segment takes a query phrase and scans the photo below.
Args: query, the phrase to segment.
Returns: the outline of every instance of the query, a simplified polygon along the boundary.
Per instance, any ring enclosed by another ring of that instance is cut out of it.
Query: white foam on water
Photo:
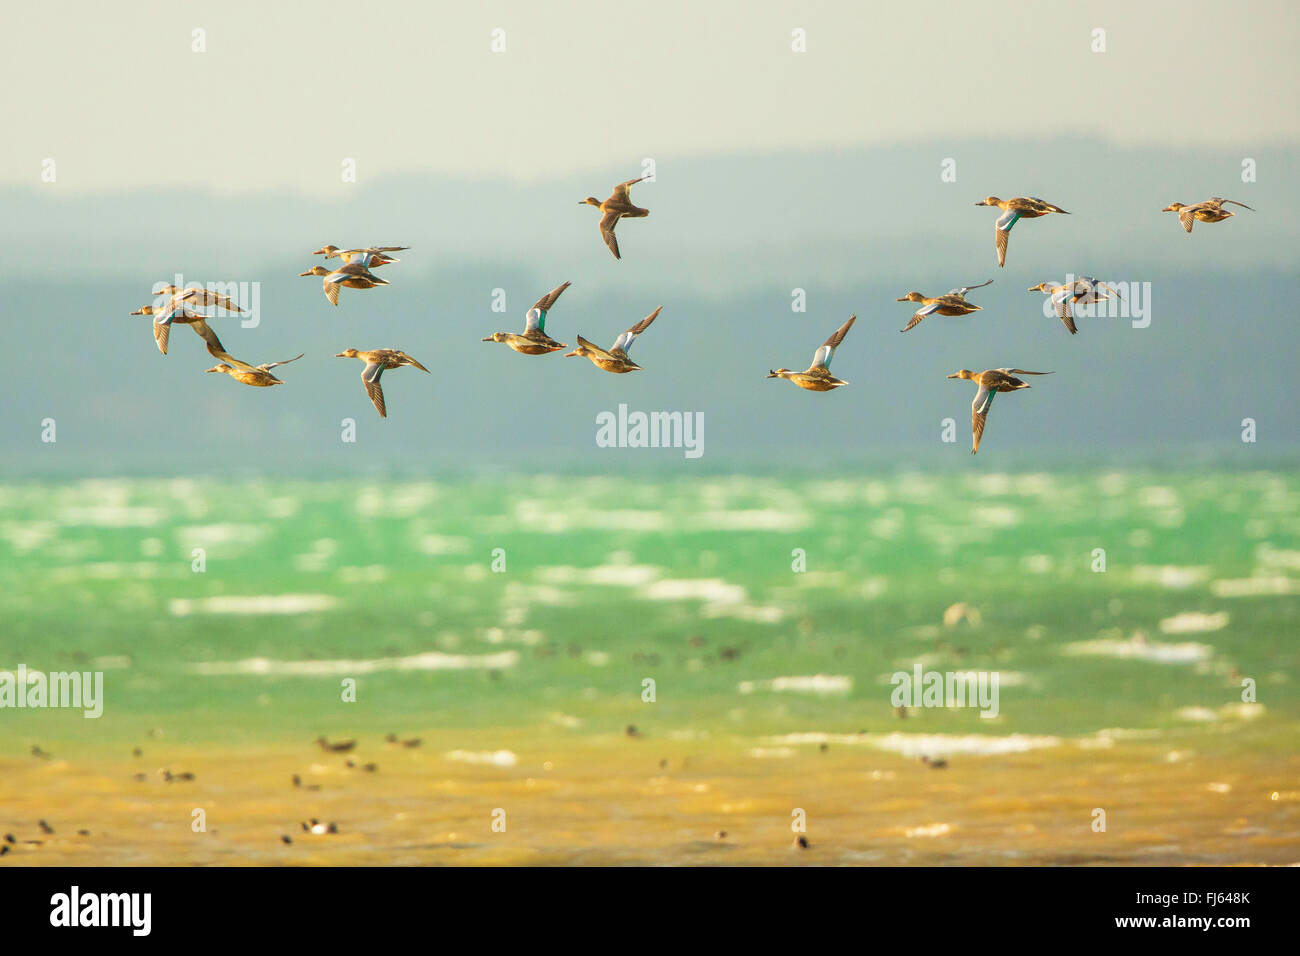
[[[1221,630],[1229,624],[1229,616],[1227,612],[1220,612],[1209,614],[1198,612],[1184,612],[1159,621],[1159,628],[1163,633],[1172,634],[1211,632]]]
[[[978,506],[972,509],[970,517],[975,525],[992,528],[1004,528],[1015,527],[1021,523],[1022,518],[1018,509],[1008,506]]]
[[[500,767],[514,767],[518,762],[518,758],[513,752],[506,750],[479,752],[459,750],[454,750],[444,754],[444,759],[479,765],[484,765]]]
[[[533,646],[541,642],[544,636],[542,631],[535,629],[522,630],[497,627],[492,627],[484,630],[483,639],[488,644],[518,643],[528,646]]]
[[[1132,578],[1136,583],[1154,585],[1174,590],[1184,590],[1204,583],[1210,579],[1210,568],[1205,566],[1154,566],[1140,565],[1133,568]]]
[[[843,586],[857,580],[843,571],[830,571],[810,570],[798,573],[795,579],[796,586],[802,588],[833,588]]]
[[[197,547],[209,550],[225,546],[235,546],[250,547],[260,542],[266,536],[266,529],[259,525],[225,522],[205,525],[184,525],[176,527],[173,532],[182,549],[187,551]]]
[[[507,525],[536,533],[566,533],[587,528],[609,531],[633,531],[650,532],[666,530],[668,525],[666,514],[660,511],[628,509],[606,510],[595,508],[558,510],[553,503],[528,499],[516,502],[513,518]]]
[[[12,521],[0,524],[0,535],[16,550],[22,552],[36,549],[55,538],[58,532],[58,527],[53,521],[36,521],[22,522]]]
[[[819,675],[808,676],[785,676],[768,680],[744,681],[738,684],[738,692],[742,694],[750,694],[758,690],[778,692],[790,692],[811,693],[820,695],[841,694],[849,692],[853,685],[852,677],[844,675]]]
[[[775,624],[784,619],[785,613],[781,607],[770,605],[758,605],[746,603],[736,604],[724,602],[705,605],[701,610],[702,617],[709,618],[728,617],[755,623]]]
[[[709,578],[707,579],[665,579],[654,582],[641,590],[638,595],[642,599],[656,601],[701,600],[715,604],[740,604],[747,600],[747,592],[742,586],[729,583],[721,579]]]
[[[797,752],[795,749],[787,747],[764,748],[760,747],[750,748],[747,752],[748,756],[760,759],[781,759],[794,757]]]
[[[325,570],[333,557],[338,552],[338,544],[336,540],[331,538],[322,538],[314,541],[309,551],[294,556],[294,564],[296,569],[307,572],[321,572]]]
[[[433,483],[418,483],[397,485],[367,486],[359,491],[355,500],[355,508],[359,514],[369,517],[410,517],[429,508],[438,496],[438,489]]]
[[[1144,509],[1159,508],[1176,508],[1180,506],[1180,500],[1176,490],[1166,486],[1148,486],[1140,489],[1138,496],[1139,505]]]
[[[1176,711],[1176,716],[1184,720],[1202,722],[1215,722],[1219,720],[1219,716],[1213,709],[1202,706],[1192,706],[1182,708]]]
[[[507,606],[526,606],[534,603],[550,606],[572,606],[578,602],[574,594],[549,585],[531,585],[512,581],[507,584],[503,597],[503,604]]]
[[[1000,670],[989,672],[997,674],[1000,688],[1008,687],[1037,686],[1037,681],[1024,672]],[[898,670],[906,673],[911,679],[914,675],[913,668],[915,663],[921,662],[924,670],[938,670],[937,663],[946,661],[942,654],[925,655],[899,662]],[[943,670],[966,675],[974,675],[978,673],[974,668],[949,666]],[[878,675],[876,683],[880,685],[893,685],[893,674],[897,672]]]
[[[93,579],[92,580],[150,579],[166,576],[179,576],[181,569],[177,567],[169,567],[151,562],[90,562],[92,563],[75,564],[51,569],[51,577],[55,580]]]
[[[291,496],[280,496],[266,499],[265,504],[267,515],[276,520],[283,520],[295,516],[301,508],[300,500]]]
[[[1258,719],[1266,712],[1263,704],[1238,702],[1227,704],[1214,709],[1204,706],[1190,706],[1179,709],[1175,713],[1180,719],[1197,722],[1244,721]]]
[[[462,537],[433,534],[424,534],[419,536],[416,542],[416,549],[421,553],[429,555],[444,555],[469,553],[471,546],[470,539]]]
[[[118,527],[146,527],[158,524],[166,517],[163,509],[149,506],[105,505],[95,506],[76,506],[65,508],[59,512],[57,519],[60,525],[69,526]]]
[[[1037,554],[1022,557],[1020,563],[1021,568],[1028,573],[1035,574],[1048,574],[1055,568],[1055,560],[1050,555]]]
[[[1268,543],[1262,543],[1255,550],[1255,561],[1261,566],[1267,568],[1279,568],[1296,571],[1300,571],[1300,550],[1282,549],[1276,548]]]
[[[607,564],[586,568],[581,568],[570,566],[548,566],[537,569],[535,576],[546,583],[555,584],[634,587],[647,584],[657,579],[663,570],[652,565]]]
[[[1164,663],[1194,663],[1208,659],[1214,653],[1211,646],[1192,642],[1177,644],[1150,643],[1144,640],[1127,640],[1103,638],[1069,644],[1062,648],[1062,653],[1069,656],[1105,656],[1123,659],[1133,659]]]
[[[263,657],[252,658],[230,662],[202,662],[188,666],[190,671],[207,676],[222,676],[243,674],[278,676],[311,676],[354,675],[387,671],[428,671],[482,669],[502,669],[515,666],[519,660],[519,653],[513,650],[483,655],[468,655],[431,652],[401,657],[349,660],[274,661]]]
[[[746,510],[710,510],[692,518],[692,526],[699,530],[716,531],[796,531],[807,527],[812,523],[808,513],[787,511],[780,509],[750,509]]]
[[[903,835],[909,838],[931,838],[949,835],[953,830],[952,825],[945,823],[934,823],[932,824],[901,828]]]
[[[287,615],[327,611],[335,609],[341,603],[336,597],[324,594],[283,594],[279,595],[234,596],[218,596],[196,599],[177,598],[169,601],[169,612],[174,616],[182,617],[199,614],[266,615]]]
[[[823,743],[858,744],[911,757],[961,754],[973,756],[1021,753],[1060,746],[1063,742],[1060,737],[1014,734],[1001,736],[987,735],[910,734],[896,732],[888,734],[835,734],[820,732],[802,732],[767,738],[764,742],[780,745],[819,744]]]
[[[1213,581],[1209,587],[1214,596],[1224,598],[1266,596],[1283,596],[1300,593],[1300,580],[1281,576],[1257,576],[1243,579],[1221,579]]]

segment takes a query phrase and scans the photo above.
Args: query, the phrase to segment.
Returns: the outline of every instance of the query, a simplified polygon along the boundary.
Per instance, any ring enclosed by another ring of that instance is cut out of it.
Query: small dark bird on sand
[[[316,741],[322,750],[329,752],[346,752],[352,750],[356,745],[356,739],[333,743],[329,742],[325,736],[319,736]]]

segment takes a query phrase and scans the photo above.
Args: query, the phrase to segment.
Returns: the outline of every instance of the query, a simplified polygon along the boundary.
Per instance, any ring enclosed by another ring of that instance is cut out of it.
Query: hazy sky
[[[1300,112],[1294,108],[1300,30],[1293,2],[1030,3],[989,0],[977,4],[733,2],[509,2],[460,4],[389,0],[374,4],[248,0],[188,3],[76,1],[27,4],[0,35],[0,121],[7,143],[0,155],[0,183],[40,187],[43,160],[54,159],[59,193],[178,186],[240,191],[290,187],[324,197],[341,188],[341,163],[354,158],[359,181],[411,171],[537,180],[575,171],[713,154],[857,147],[940,137],[1053,137],[1069,134],[1129,145],[1160,144],[1253,152],[1300,140]],[[791,50],[795,29],[806,30],[806,53]],[[1106,53],[1093,53],[1094,29],[1105,29]],[[504,30],[505,52],[491,52],[496,28]],[[202,30],[206,52],[193,52],[195,30]]]

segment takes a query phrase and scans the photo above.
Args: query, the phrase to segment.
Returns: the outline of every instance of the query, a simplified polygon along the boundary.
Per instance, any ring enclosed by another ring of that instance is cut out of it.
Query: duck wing
[[[160,352],[164,355],[167,355],[170,330],[171,326],[170,323],[162,323],[155,321],[150,324],[152,324],[154,337]]]
[[[599,229],[606,244],[616,259],[621,259],[621,257],[614,229],[622,213],[613,210],[604,213],[599,222]]]
[[[302,358],[305,353],[300,353],[299,355],[291,359],[272,362],[259,366],[260,369],[264,371],[269,371],[269,369],[282,365],[287,364]]]
[[[1012,209],[1007,209],[998,219],[995,224],[995,243],[1000,267],[1004,268],[1010,231],[1022,216],[1022,212]]]
[[[981,384],[972,403],[972,455],[977,453],[982,437],[986,422],[987,416],[997,392],[993,389]]]
[[[572,284],[568,281],[565,282],[540,298],[534,303],[533,308],[539,310],[544,313],[550,310],[563,292]]]
[[[631,186],[640,182],[647,177],[638,177],[638,178],[621,183],[614,188],[609,200],[616,200],[630,204],[629,189]]]
[[[841,326],[815,351],[811,369],[818,367],[828,370],[835,350],[843,340],[857,318],[854,314]]]
[[[936,303],[925,306],[914,313],[906,326],[901,331],[906,332],[922,321],[925,317],[934,313],[940,306]]]
[[[381,417],[386,418],[386,406],[380,382],[380,378],[384,370],[384,363],[372,361],[367,363],[362,373],[363,384],[367,395],[371,400]]]
[[[190,323],[190,327],[203,339],[210,354],[217,358],[230,362],[248,371],[250,367],[233,359],[227,352],[214,331],[204,320],[200,318]]]
[[[1071,334],[1077,334],[1077,330],[1072,313],[1072,303],[1075,297],[1072,289],[1065,288],[1052,293],[1051,299],[1058,317]]]
[[[616,340],[610,351],[620,350],[626,354],[636,337],[648,328],[662,310],[662,306],[655,309],[651,314],[621,334]]]

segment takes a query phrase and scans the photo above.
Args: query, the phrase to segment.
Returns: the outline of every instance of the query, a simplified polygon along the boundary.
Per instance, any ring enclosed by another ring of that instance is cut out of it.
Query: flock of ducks
[[[962,369],[946,377],[974,382],[978,388],[972,403],[972,455],[978,452],[990,408],[997,394],[1029,388],[1029,384],[1017,376],[1053,374],[1016,368],[998,368],[978,372]],[[1090,276],[1081,276],[1058,286],[1043,281],[1027,290],[1050,295],[1055,313],[1070,334],[1079,332],[1074,320],[1074,307],[1122,297],[1117,289]],[[1037,197],[1015,197],[1006,200],[990,195],[974,205],[998,208],[1002,212],[995,223],[994,244],[999,267],[1005,267],[1010,231],[1020,220],[1039,218],[1053,213],[1069,215],[1063,208]],[[818,348],[808,369],[801,371],[779,368],[768,372],[768,378],[784,378],[807,390],[825,392],[849,384],[830,373],[831,358],[857,318],[853,315]],[[896,300],[921,304],[901,331],[908,332],[929,315],[954,316],[967,315],[982,308],[966,300],[966,293],[991,284],[992,278],[983,283],[956,288],[943,295],[930,297],[914,290]],[[1190,233],[1195,221],[1220,222],[1235,214],[1222,208],[1227,202],[1251,209],[1244,204],[1218,197],[1191,205],[1174,202],[1162,211],[1176,211],[1186,231]]]
[[[180,323],[193,329],[220,363],[206,371],[226,374],[242,384],[260,388],[284,383],[270,370],[302,358],[302,353],[293,358],[254,366],[232,357],[207,322],[213,316],[197,310],[211,308],[236,313],[245,311],[227,296],[199,288],[179,288],[169,284],[155,294],[167,297],[161,305],[145,306],[130,314],[153,316],[153,334],[161,354],[167,354],[171,325]],[[326,300],[337,307],[342,288],[366,290],[390,284],[371,270],[400,261],[390,254],[410,247],[382,246],[343,249],[327,244],[314,252],[340,264],[317,265],[299,275],[321,277]],[[998,368],[978,372],[962,369],[946,377],[975,382],[978,389],[972,402],[972,454],[977,453],[995,394],[1030,388],[1019,376],[1053,374],[1014,368]],[[497,331],[481,341],[500,343],[523,355],[538,356],[569,348],[546,333],[546,316],[571,283],[567,281],[539,298],[527,312],[522,333]],[[1071,335],[1077,334],[1073,308],[1121,297],[1115,288],[1087,275],[1059,285],[1041,282],[1027,290],[1049,295],[1058,318]],[[854,314],[818,347],[808,368],[800,372],[782,367],[769,371],[767,378],[783,378],[808,391],[825,392],[850,384],[830,373],[831,359],[857,318]],[[642,369],[627,354],[637,336],[646,331],[662,311],[662,305],[619,335],[609,349],[602,349],[578,334],[576,347],[564,356],[587,358],[598,368],[617,375]],[[1038,197],[987,197],[974,205],[998,208],[1002,212],[995,223],[995,248],[999,267],[1005,267],[1010,233],[1019,220],[1069,212]],[[363,361],[362,381],[366,393],[381,417],[388,417],[380,380],[383,372],[409,365],[428,373],[428,369],[402,350],[389,348],[368,350],[346,349],[335,356]],[[622,259],[615,229],[621,219],[647,218],[650,210],[634,205],[628,190],[647,178],[643,176],[618,184],[604,202],[590,195],[579,204],[595,206],[601,213],[599,233],[615,259]],[[930,315],[963,316],[982,309],[965,298],[967,293],[991,284],[993,279],[930,297],[913,290],[896,301],[921,304],[901,331],[908,332]],[[1227,203],[1254,211],[1246,204],[1218,197],[1194,204],[1172,203],[1161,211],[1176,212],[1185,231],[1191,233],[1195,222],[1218,223],[1235,215],[1222,207]]]

